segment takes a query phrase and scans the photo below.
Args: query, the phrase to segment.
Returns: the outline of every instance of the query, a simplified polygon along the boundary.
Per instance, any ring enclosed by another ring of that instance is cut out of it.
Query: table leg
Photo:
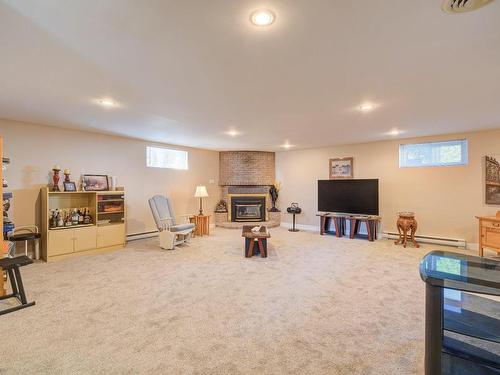
[[[320,219],[320,235],[324,235],[325,231],[326,221],[326,216],[321,216]]]
[[[250,257],[249,258],[253,256],[253,252],[254,244],[255,240],[252,238],[248,239],[250,240],[248,251],[248,256],[246,257]]]
[[[267,256],[267,252],[263,243],[263,239],[258,238],[258,245],[261,257],[264,258],[268,257]]]
[[[339,220],[340,219],[336,218],[331,219],[333,220],[336,234],[337,237],[341,237],[341,226],[339,224]]]
[[[354,238],[356,231],[357,220],[355,219],[351,219],[350,222],[350,239],[354,239]]]
[[[371,242],[375,241],[373,240],[373,236],[371,227],[370,220],[366,220],[367,231],[368,235],[368,240]]]
[[[415,224],[413,227],[412,225],[411,232],[411,240],[416,248],[419,248],[420,246],[415,239],[415,235],[417,228]]]
[[[425,374],[428,375],[441,374],[442,337],[443,333],[442,311],[443,307],[443,289],[426,283],[425,322]]]

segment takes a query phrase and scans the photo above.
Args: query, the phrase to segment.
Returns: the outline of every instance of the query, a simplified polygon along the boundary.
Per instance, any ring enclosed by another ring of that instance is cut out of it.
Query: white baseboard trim
[[[466,249],[469,250],[474,251],[478,251],[479,249],[479,243],[467,243],[467,245]]]
[[[415,238],[418,242],[434,244],[441,245],[456,247],[464,249],[467,249],[469,245],[464,239],[458,239],[441,237],[433,236],[420,235],[416,234]],[[388,239],[395,240],[399,238],[399,236],[397,233],[384,231],[382,233],[382,237]]]
[[[148,238],[157,237],[159,233],[158,231],[153,231],[149,232],[139,233],[127,234],[126,237],[126,242],[131,241]]]

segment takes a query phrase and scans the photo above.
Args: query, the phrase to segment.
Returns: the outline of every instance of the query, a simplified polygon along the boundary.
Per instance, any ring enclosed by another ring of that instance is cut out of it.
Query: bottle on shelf
[[[56,227],[57,227],[57,219],[58,209],[55,210],[51,209],[50,212],[50,220],[49,227],[53,228]]]
[[[71,214],[70,210],[67,210],[65,213],[65,226],[67,227],[71,227],[72,225],[72,221]]]
[[[64,225],[63,212],[62,210],[58,210],[57,217],[57,227],[63,227]]]
[[[79,216],[75,207],[71,215],[71,221],[72,225],[78,225],[79,223]]]
[[[92,217],[91,217],[89,209],[88,208],[85,210],[84,219],[84,224],[91,224],[92,222]]]
[[[78,209],[78,224],[84,224],[84,218],[83,209]]]

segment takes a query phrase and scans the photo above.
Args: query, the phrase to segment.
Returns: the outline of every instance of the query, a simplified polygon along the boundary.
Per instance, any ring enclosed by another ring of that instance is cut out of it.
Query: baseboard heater
[[[127,234],[126,237],[127,242],[146,238],[154,237],[158,236],[159,231],[147,231],[149,232],[135,233],[131,234]]]
[[[465,249],[467,246],[467,242],[463,239],[457,239],[441,237],[434,236],[416,235],[415,238],[418,242],[429,243],[443,245],[452,246]],[[390,232],[382,231],[382,237],[389,239],[399,239],[399,234],[395,232]]]

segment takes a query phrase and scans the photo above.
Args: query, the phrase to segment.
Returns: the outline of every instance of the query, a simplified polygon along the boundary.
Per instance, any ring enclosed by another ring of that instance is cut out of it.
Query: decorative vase
[[[116,190],[117,182],[117,176],[109,176],[110,180],[110,189],[111,191],[115,191]]]
[[[53,184],[52,191],[57,192],[61,191],[60,190],[58,183],[59,184],[60,177],[59,174],[60,170],[61,170],[59,166],[54,166],[52,170],[53,172]]]

